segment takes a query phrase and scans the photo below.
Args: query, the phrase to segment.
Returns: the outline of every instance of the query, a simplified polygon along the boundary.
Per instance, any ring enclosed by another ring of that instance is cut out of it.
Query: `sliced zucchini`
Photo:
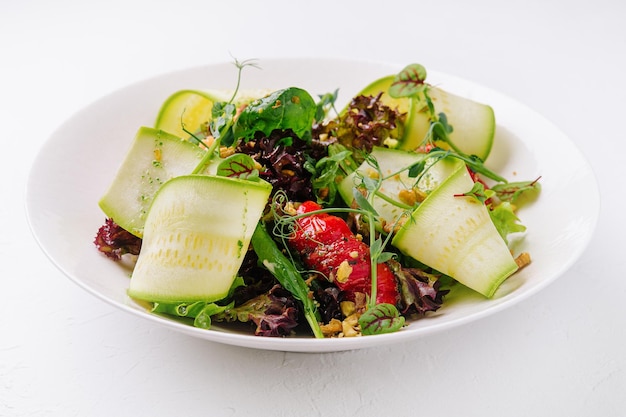
[[[158,114],[155,124],[155,128],[164,130],[181,138],[187,139],[191,136],[187,132],[195,133],[199,131],[203,125],[205,125],[212,120],[212,111],[214,103],[219,102],[225,102],[229,101],[233,93],[232,91],[208,90],[181,90],[174,93],[165,100]],[[238,106],[248,103],[267,94],[267,90],[246,90],[238,93],[233,103]]]
[[[147,127],[141,127],[138,131],[131,147],[110,186],[99,202],[99,206],[107,216],[111,218],[120,226],[138,237],[142,237],[145,217],[154,195],[161,185],[173,177],[191,173],[199,164],[206,151],[190,142],[182,140],[178,137],[164,131]],[[211,172],[216,168],[210,165],[205,172]]]
[[[438,271],[451,277],[468,287],[488,297],[492,297],[501,283],[518,269],[517,265],[509,249],[492,222],[486,206],[475,198],[461,195],[473,189],[473,182],[464,163],[456,161],[457,167],[453,173],[419,205],[392,240],[392,244],[403,253]]]
[[[270,195],[271,185],[264,181],[254,182],[240,179],[207,175],[184,175],[173,178],[162,186],[156,195],[146,218],[142,246],[130,283],[128,294],[133,298],[154,302],[175,302],[216,301],[222,299],[227,295],[240,267],[254,231]]]
[[[456,165],[446,159],[437,161],[425,154],[381,147],[373,147],[368,159],[355,171],[342,180],[338,188],[340,194],[347,205],[351,206],[353,202],[353,188],[361,185],[363,177],[368,177],[374,180],[382,180],[378,191],[378,195],[374,196],[372,203],[374,208],[380,216],[381,222],[377,225],[379,229],[387,224],[392,228],[407,210],[407,206],[412,207],[443,182],[452,172]],[[424,161],[425,168],[422,175],[418,178],[409,176],[409,167]]]
[[[496,128],[495,118],[493,110],[490,106],[479,102],[447,92],[438,87],[430,86],[428,91],[436,114],[445,113],[449,125],[453,126],[453,131],[450,135],[450,139],[460,150],[469,155],[475,155],[485,161],[491,150]],[[402,136],[398,141],[397,148],[407,150],[414,150],[422,145],[430,128],[430,117],[427,111],[426,101],[423,95],[415,98],[392,98],[388,93],[389,88],[394,81],[395,75],[390,75],[374,81],[364,88],[359,94],[375,96],[382,92],[381,100],[386,105],[403,113],[407,114]],[[445,147],[446,144],[438,143],[439,146]]]
[[[372,82],[360,91],[357,95],[372,96],[376,96],[382,92],[381,100],[382,100],[384,104],[391,108],[396,110],[401,113],[409,113],[411,109],[411,100],[407,98],[396,98],[392,97],[387,93],[396,75],[390,75],[378,79]],[[344,113],[347,109],[347,107],[343,111]]]
[[[448,124],[452,126],[453,130],[449,136],[451,141],[463,152],[468,155],[475,155],[485,161],[491,150],[495,133],[496,124],[493,110],[490,106],[445,91],[437,87],[431,86],[427,91],[432,101],[437,115],[442,112],[446,115]],[[429,129],[430,121],[424,97],[413,99],[411,110],[412,116],[408,121],[403,140],[399,144],[400,149],[414,150],[421,145]],[[448,144],[438,143],[444,149]]]
[[[209,122],[212,118],[212,109],[215,102],[223,101],[227,100],[227,95],[224,93],[194,90],[180,90],[169,96],[163,104],[158,114],[155,124],[155,128],[166,131],[181,138],[187,138],[191,136],[185,130],[194,133],[198,131],[203,123]]]

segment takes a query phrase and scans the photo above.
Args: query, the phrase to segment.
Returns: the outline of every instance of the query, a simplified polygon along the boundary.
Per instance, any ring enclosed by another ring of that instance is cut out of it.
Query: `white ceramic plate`
[[[412,322],[400,332],[386,335],[353,338],[317,340],[307,337],[281,338],[265,338],[217,327],[205,330],[151,314],[126,296],[130,269],[103,257],[92,244],[94,237],[105,218],[97,203],[113,178],[138,128],[142,125],[152,126],[163,100],[178,89],[199,88],[233,88],[237,70],[231,62],[170,73],[129,86],[99,100],[82,110],[60,127],[46,143],[35,162],[28,182],[26,205],[31,228],[42,249],[57,267],[78,285],[94,295],[130,313],[189,335],[227,344],[273,350],[308,352],[340,351],[393,343],[426,335],[435,331],[466,323],[502,310],[538,291],[566,272],[587,246],[598,218],[599,201],[596,181],[585,159],[561,131],[530,109],[494,91],[451,76],[430,71],[427,81],[449,91],[492,105],[497,121],[496,141],[488,165],[513,181],[541,177],[542,193],[534,203],[523,208],[518,214],[529,231],[514,241],[515,252],[529,251],[533,259],[532,264],[508,280],[490,301],[468,291],[456,291],[436,314]],[[380,63],[327,60],[260,60],[261,69],[248,68],[244,71],[242,88],[279,88],[294,86],[305,88],[314,96],[340,88],[340,106],[373,79],[400,71],[401,67]],[[585,189],[586,198],[580,199],[580,189]]]

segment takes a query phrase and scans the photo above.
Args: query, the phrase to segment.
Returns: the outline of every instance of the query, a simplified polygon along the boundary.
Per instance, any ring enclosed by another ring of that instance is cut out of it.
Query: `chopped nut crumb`
[[[422,202],[427,198],[428,194],[424,191],[418,188],[413,189],[416,193],[417,198],[417,202]]]
[[[348,316],[352,315],[356,310],[356,304],[352,301],[342,301],[340,304],[340,308],[343,315],[347,317]]]
[[[235,149],[231,147],[221,147],[220,150],[220,156],[221,158],[225,158],[235,153]]]
[[[202,142],[204,144],[208,147],[210,147],[214,140],[214,137],[211,135],[207,136]]]
[[[404,203],[410,206],[411,206],[415,205],[418,200],[417,199],[417,194],[414,189],[409,189],[411,190],[402,189],[398,194],[398,198]]]
[[[294,202],[287,202],[284,206],[282,210],[285,214],[288,214],[294,216],[297,214],[297,209],[293,203]]]
[[[379,175],[378,171],[372,170],[368,170],[367,175],[370,178],[374,179],[378,179],[379,177]]]
[[[518,266],[519,270],[520,269],[526,266],[531,263],[531,258],[529,253],[525,252],[523,252],[515,258],[515,261]]]
[[[343,337],[353,337],[361,335],[360,327],[358,321],[359,315],[355,313],[346,318],[342,323],[342,331]]]
[[[318,194],[319,198],[324,199],[326,199],[328,196],[330,191],[328,187],[323,187],[318,190]]]
[[[347,281],[353,269],[345,259],[339,266],[337,269],[336,280],[339,282],[343,283]]]
[[[333,318],[328,324],[324,324],[320,325],[320,328],[325,337],[330,337],[337,336],[342,330],[343,329],[341,321]]]

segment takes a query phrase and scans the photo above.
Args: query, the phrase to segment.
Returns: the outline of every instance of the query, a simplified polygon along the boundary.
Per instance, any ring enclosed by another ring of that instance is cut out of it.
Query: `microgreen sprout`
[[[335,105],[338,95],[339,90],[337,89],[331,93],[327,93],[323,95],[319,95],[319,100],[316,106],[315,122],[321,122],[327,117],[331,110],[333,110],[335,114],[339,113],[336,108]]]
[[[233,94],[228,102],[215,102],[212,109],[212,119],[209,124],[209,130],[214,139],[210,145],[206,153],[192,173],[196,174],[203,171],[214,156],[221,145],[228,146],[232,145],[234,138],[232,132],[232,128],[235,121],[236,111],[236,107],[234,101],[240,87],[241,78],[241,74],[244,68],[249,66],[259,68],[254,60],[245,60],[241,62],[235,59],[234,63],[238,70],[237,81]],[[197,140],[199,139],[192,135]]]
[[[461,151],[455,143],[450,139],[450,135],[453,131],[453,126],[449,124],[445,113],[436,114],[434,105],[429,94],[429,90],[430,86],[425,82],[427,74],[425,68],[419,64],[410,64],[398,73],[389,89],[390,96],[396,98],[413,98],[425,102],[431,122],[428,132],[425,137],[422,146],[429,145],[433,146],[436,141],[443,142],[450,147],[450,152],[436,147],[428,153],[431,156],[440,155],[445,152],[447,156],[451,156],[462,160],[474,171],[482,174],[495,181],[506,183],[506,179],[485,167],[482,160],[478,157],[474,155],[468,155]]]
[[[217,170],[217,175],[222,176],[244,179],[255,181],[259,180],[259,172],[256,164],[253,158],[248,155],[239,153],[232,154],[219,163]]]
[[[460,194],[455,194],[454,197],[469,197],[473,198],[480,203],[484,204],[487,200],[495,195],[495,193],[493,190],[485,189],[484,185],[480,182],[475,182],[471,190],[467,192]]]

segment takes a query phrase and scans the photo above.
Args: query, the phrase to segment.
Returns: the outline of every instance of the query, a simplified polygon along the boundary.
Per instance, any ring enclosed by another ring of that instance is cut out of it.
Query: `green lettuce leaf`
[[[490,210],[490,215],[493,222],[502,238],[508,243],[508,235],[512,233],[523,232],[527,229],[525,226],[519,223],[519,219],[515,213],[512,205],[508,202],[503,202]]]

